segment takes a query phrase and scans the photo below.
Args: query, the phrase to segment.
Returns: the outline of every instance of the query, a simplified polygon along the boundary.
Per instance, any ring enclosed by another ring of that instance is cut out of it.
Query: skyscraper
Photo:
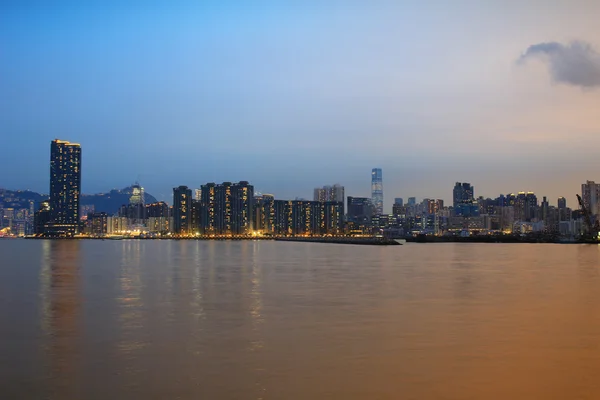
[[[47,231],[48,235],[70,236],[79,232],[79,210],[81,187],[81,145],[57,139],[51,142],[50,181],[50,197],[49,201],[50,209],[50,220]]]
[[[183,234],[183,235],[191,233],[192,225],[191,211],[192,203],[192,191],[186,186],[180,186],[173,189],[173,232],[176,234]]]
[[[201,206],[200,216],[201,221],[200,230],[203,234],[249,234],[252,230],[252,223],[253,219],[252,214],[254,198],[254,188],[246,181],[241,181],[237,183],[225,182],[221,184],[210,183],[201,186]]]
[[[375,214],[383,214],[383,202],[384,200],[383,195],[382,168],[373,168],[371,178],[371,186],[372,202],[375,208]]]
[[[402,206],[404,205],[403,198],[395,198],[394,201],[394,205]]]
[[[131,195],[129,199],[128,213],[127,217],[128,217],[134,220],[134,224],[143,224],[146,217],[145,210],[146,212],[145,206],[144,189],[137,181],[132,187]]]
[[[347,215],[348,226],[351,231],[367,230],[365,229],[370,225],[372,217],[375,212],[371,198],[347,196]]]
[[[315,188],[313,200],[321,202],[338,202],[342,203],[342,207],[344,206],[345,198],[345,187],[339,184],[335,184],[332,186],[324,186],[321,188]]]
[[[453,207],[456,208],[460,204],[465,203],[469,203],[473,202],[474,198],[474,191],[473,187],[470,183],[466,183],[456,182],[455,186],[453,190]]]
[[[479,214],[479,208],[477,204],[474,199],[474,188],[470,183],[466,183],[456,182],[453,191],[453,203],[454,211],[455,215],[468,216],[475,216]]]
[[[582,199],[583,203],[589,212],[593,215],[597,215],[600,211],[600,184],[597,184],[593,181],[588,181],[584,184],[582,184]]]

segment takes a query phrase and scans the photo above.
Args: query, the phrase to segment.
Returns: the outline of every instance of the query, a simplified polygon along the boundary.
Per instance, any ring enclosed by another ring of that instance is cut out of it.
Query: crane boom
[[[598,236],[598,232],[600,232],[600,221],[596,221],[594,225],[592,221],[592,216],[590,212],[585,205],[580,195],[576,194],[579,205],[584,217],[584,221],[586,226],[589,237],[595,240]]]

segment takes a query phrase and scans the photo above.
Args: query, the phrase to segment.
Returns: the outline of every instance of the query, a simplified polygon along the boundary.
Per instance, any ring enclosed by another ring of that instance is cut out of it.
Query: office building
[[[394,204],[392,208],[392,214],[397,216],[400,215],[405,215],[407,212],[408,207],[398,204]]]
[[[395,198],[394,201],[394,205],[403,206],[404,204],[403,198]]]
[[[558,208],[559,209],[565,209],[566,207],[566,198],[562,197],[559,197],[557,202]]]
[[[372,202],[371,198],[347,196],[347,216],[348,230],[351,231],[364,233],[369,230],[372,218],[375,213],[375,208]]]
[[[479,206],[474,197],[474,187],[469,183],[456,182],[453,191],[453,201],[454,215],[459,216],[468,217],[479,216]]]
[[[375,210],[375,214],[383,214],[383,208],[384,200],[383,193],[382,170],[381,168],[373,168],[371,178],[371,197],[373,206]]]
[[[410,206],[415,206],[416,204],[416,197],[409,197],[407,200],[407,204],[410,208]]]
[[[180,186],[173,189],[173,233],[180,235],[187,235],[191,233],[192,227],[191,208],[192,194],[191,190],[186,186]]]
[[[456,182],[453,191],[453,207],[455,208],[461,204],[468,203],[472,203],[474,199],[474,191],[473,186],[467,183]]]
[[[51,236],[71,236],[79,232],[79,220],[81,185],[81,145],[57,139],[51,142],[50,181],[50,197],[49,201],[50,211],[50,219],[45,233]]]

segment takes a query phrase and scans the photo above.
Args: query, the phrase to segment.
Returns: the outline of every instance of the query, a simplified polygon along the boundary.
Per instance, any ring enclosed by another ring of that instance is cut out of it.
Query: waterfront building
[[[383,214],[383,208],[384,200],[383,193],[382,168],[373,168],[371,176],[371,197],[373,206],[375,210],[375,214]]]
[[[273,233],[279,235],[314,235],[341,234],[343,231],[343,204],[340,202],[328,202],[297,200],[274,200],[273,203],[274,216]]]
[[[349,232],[364,233],[369,230],[372,218],[375,213],[375,208],[372,202],[371,198],[347,196],[347,218],[348,228]]]
[[[45,233],[54,236],[71,236],[79,232],[79,220],[81,185],[81,145],[57,139],[51,142],[50,181],[50,196],[49,200],[50,210],[50,220],[47,225]]]
[[[90,214],[88,219],[88,223],[90,227],[90,231],[89,233],[96,236],[100,236],[104,235],[108,233],[108,216],[105,212],[96,213]]]
[[[582,185],[582,193],[581,197],[584,205],[587,209],[593,216],[597,216],[600,211],[600,184],[597,184],[593,181],[586,181],[586,183]]]
[[[196,234],[200,234],[201,224],[201,200],[191,199],[191,233]]]
[[[208,183],[201,186],[201,218],[200,216],[201,221],[200,230],[202,234],[211,235],[216,233],[216,201],[217,203],[216,194],[217,189],[215,183]]]
[[[255,197],[253,207],[253,229],[258,232],[263,233],[272,233],[274,230],[274,196],[270,194],[262,194]]]
[[[46,227],[50,221],[51,215],[50,208],[50,204],[48,200],[46,200],[41,202],[38,211],[34,215],[34,235],[41,235],[45,233]]]
[[[200,217],[200,232],[204,234],[216,234],[220,235],[243,234],[248,234],[252,232],[252,223],[253,219],[252,214],[254,207],[254,187],[246,181],[241,181],[237,183],[225,182],[221,184],[210,183],[201,186]]]
[[[146,210],[145,213],[148,218],[153,217],[160,217],[169,218],[169,207],[164,201],[158,201],[160,202],[150,203],[145,205]]]
[[[186,186],[180,186],[173,189],[173,233],[180,235],[186,235],[191,233],[192,226],[191,211],[191,205],[192,195],[191,190]]]
[[[149,232],[158,233],[168,233],[171,227],[170,208],[165,202],[160,201],[154,203],[146,204],[146,214],[147,218],[146,222],[146,226]]]

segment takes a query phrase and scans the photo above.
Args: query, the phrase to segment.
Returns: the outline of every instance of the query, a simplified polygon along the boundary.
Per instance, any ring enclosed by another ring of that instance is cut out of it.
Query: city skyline
[[[38,210],[34,213],[35,201],[27,200],[27,207],[16,210],[10,206],[5,210],[2,198],[0,227],[5,235],[4,218],[8,221],[8,229],[12,231],[13,224],[19,235],[32,233],[52,237],[72,237],[84,230],[88,234],[102,235],[117,232],[144,234],[172,234],[186,236],[241,235],[247,237],[258,235],[304,235],[375,234],[385,232],[396,235],[419,232],[427,232],[436,236],[461,232],[480,234],[482,230],[487,233],[542,232],[549,238],[580,233],[594,240],[600,229],[598,218],[600,207],[600,184],[588,180],[581,185],[581,196],[577,195],[580,210],[569,209],[565,197],[558,197],[556,207],[550,204],[545,195],[540,202],[534,191],[501,194],[495,198],[476,196],[475,188],[470,182],[456,182],[453,189],[452,207],[444,207],[444,199],[426,198],[417,204],[415,197],[409,197],[405,207],[401,198],[395,198],[392,215],[382,209],[383,192],[381,168],[373,168],[371,175],[371,197],[345,197],[344,186],[337,184],[314,188],[314,200],[299,199],[293,200],[276,199],[272,194],[255,194],[254,186],[247,181],[202,184],[199,190],[183,185],[173,188],[173,203],[170,209],[164,201],[145,205],[145,189],[137,182],[133,185],[126,201],[115,214],[89,207],[85,216],[79,206],[81,197],[81,144],[57,139],[50,142],[50,198],[38,200]],[[347,199],[347,213],[343,210]]]
[[[345,204],[345,197],[346,197],[344,185],[337,183],[333,185],[327,185],[313,189],[313,200],[317,201],[318,198],[321,197],[318,201],[339,201]],[[473,192],[474,185],[466,182],[462,183],[456,182],[451,196],[452,202],[448,202],[456,208],[457,202],[457,187],[467,185],[462,190],[468,194],[466,198],[470,197],[474,199],[481,197],[485,199],[493,199],[499,196],[503,196],[512,194],[529,193],[534,194],[536,191],[528,190],[510,191],[493,194],[478,195],[474,196]],[[82,193],[80,189],[82,184],[81,177],[82,173],[80,152],[82,145],[59,139],[55,139],[51,141],[51,158],[52,159],[56,151],[55,147],[60,146],[70,148],[77,148],[79,152],[76,168],[77,181],[76,185],[77,193],[85,195],[90,193]],[[377,211],[379,211],[375,205],[375,197],[379,198],[383,198],[382,181],[382,168],[372,168],[371,172],[370,187],[370,198],[374,205]],[[130,201],[133,203],[138,203],[143,205],[143,197],[145,190],[137,180],[131,187],[132,193]],[[416,196],[411,196],[407,199],[433,200],[434,199],[446,201],[444,196],[425,196],[421,198]],[[549,201],[550,205],[560,205],[561,200],[569,202],[568,197],[562,196],[556,197],[556,203]],[[189,187],[193,191],[190,200],[201,191],[199,187]],[[172,195],[165,198],[156,197],[158,201],[170,203],[172,199]],[[384,206],[382,214],[390,214],[392,210],[387,210],[385,206]],[[391,206],[396,205],[396,200],[403,200],[395,197],[392,202]],[[304,196],[294,196],[293,198],[300,199],[304,199]],[[354,194],[350,194],[349,197],[361,197]],[[541,196],[545,199],[550,197],[543,194]],[[51,177],[57,174],[51,171]],[[52,190],[53,185],[51,179],[50,186]],[[256,191],[257,195],[264,192]],[[181,187],[188,187],[185,185],[178,185]],[[51,197],[51,190],[47,195]],[[39,194],[46,194],[42,190]],[[52,169],[53,161],[51,160],[51,168]],[[586,180],[587,183],[594,181]],[[585,186],[581,183],[581,187]],[[18,190],[25,190],[20,188]]]
[[[390,210],[394,196],[435,197],[450,201],[446,182],[469,181],[484,195],[527,189],[554,199],[562,195],[572,199],[582,180],[593,179],[600,163],[593,150],[600,145],[600,122],[596,116],[599,92],[596,77],[600,36],[595,16],[600,15],[600,3],[581,0],[572,2],[462,3],[381,2],[374,4],[305,1],[301,4],[258,2],[246,7],[232,2],[179,2],[169,5],[169,13],[157,5],[108,1],[94,4],[58,1],[49,6],[3,2],[0,17],[3,30],[0,60],[1,126],[3,132],[4,166],[20,166],[2,178],[1,186],[45,191],[46,181],[35,172],[45,167],[46,148],[26,145],[64,137],[87,145],[82,192],[93,193],[126,186],[139,178],[147,191],[166,201],[172,188],[182,183],[192,187],[204,181],[251,180],[258,191],[278,193],[282,198],[310,197],[315,185],[339,181],[350,195],[369,196],[368,170],[376,166],[386,171],[386,210]]]

